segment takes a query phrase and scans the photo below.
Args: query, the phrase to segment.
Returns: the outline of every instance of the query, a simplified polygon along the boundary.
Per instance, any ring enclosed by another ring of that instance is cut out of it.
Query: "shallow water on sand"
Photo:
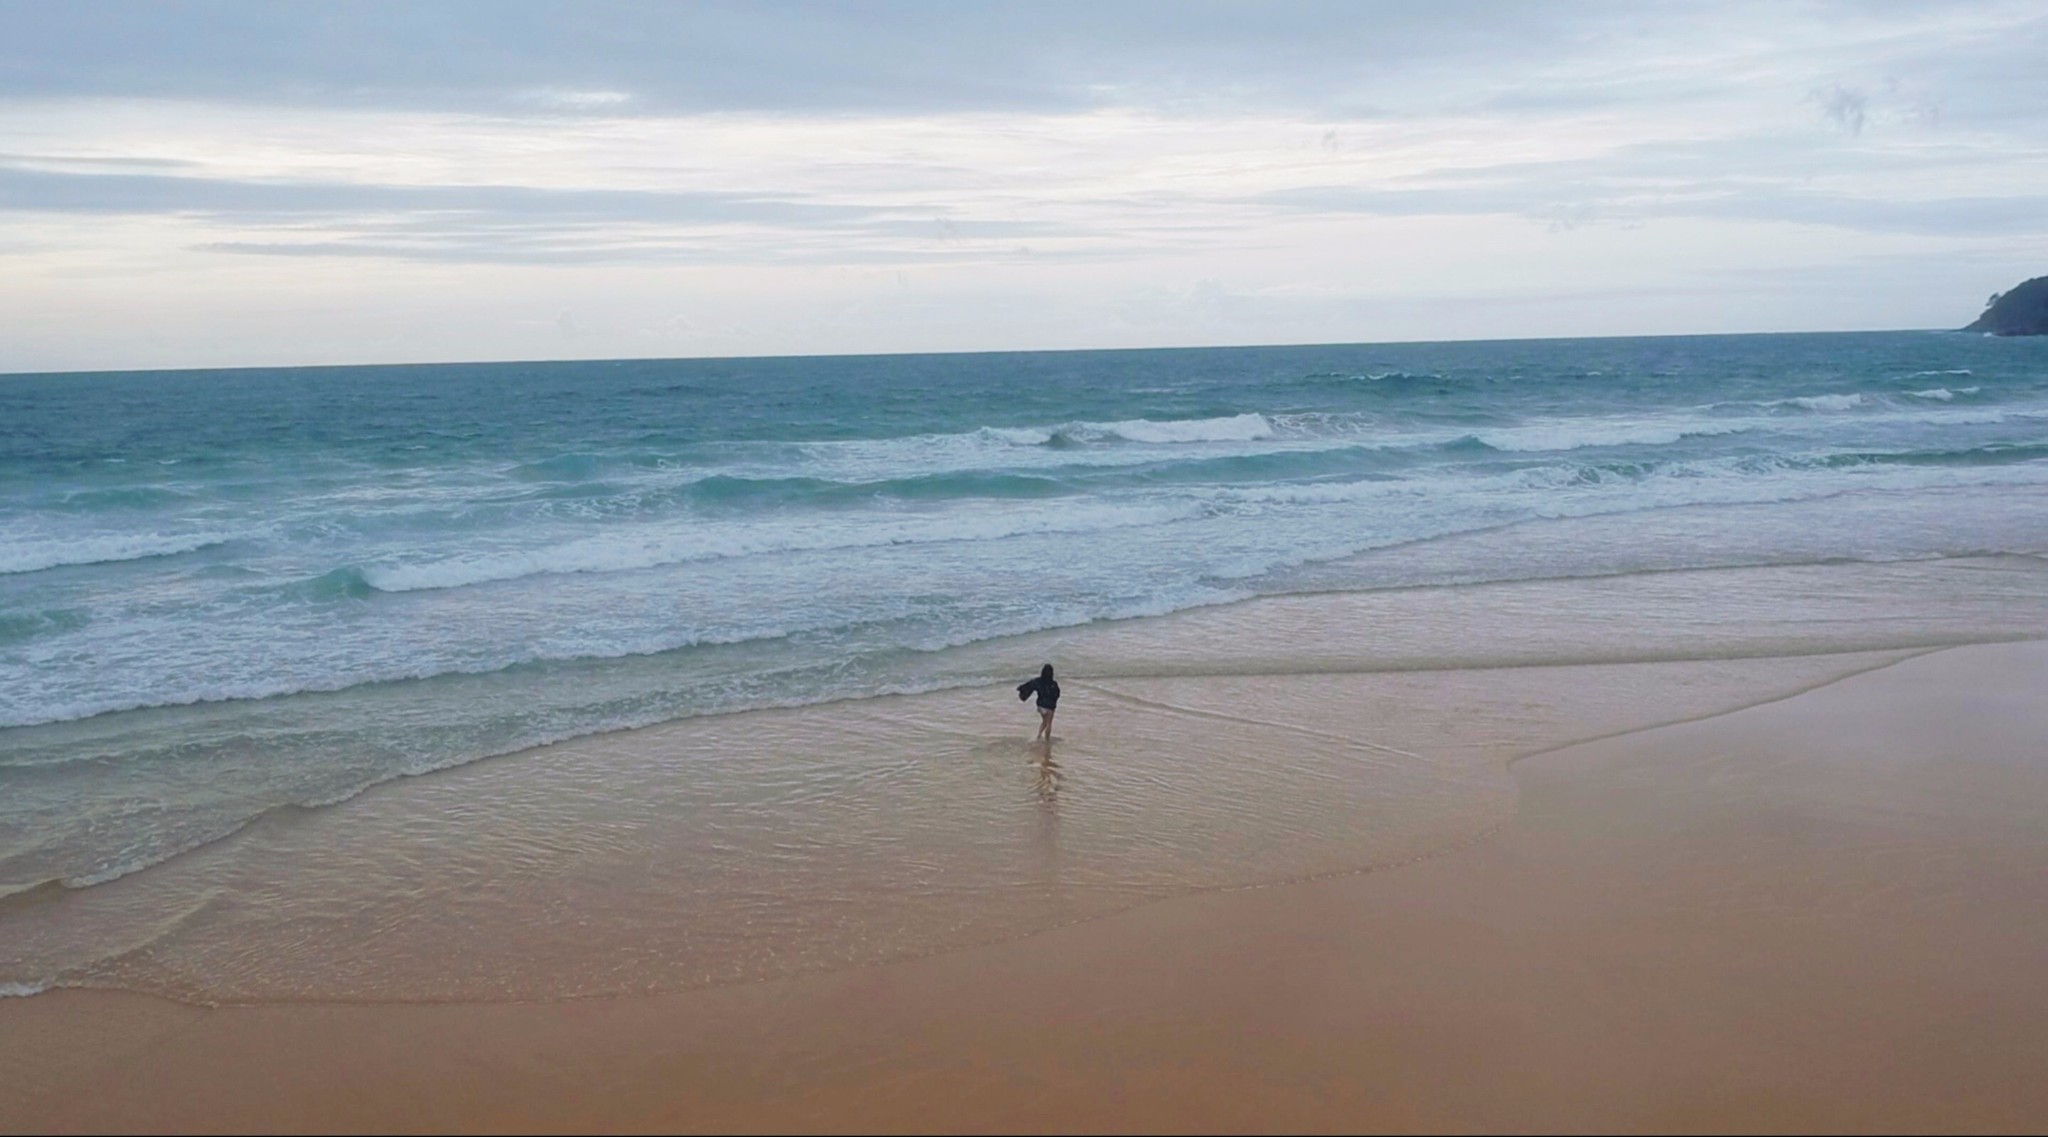
[[[1015,936],[1194,890],[1246,886],[1396,864],[1461,845],[1497,827],[1515,808],[1507,760],[1539,748],[1774,698],[1935,645],[2048,630],[2048,566],[2019,557],[1875,565],[1792,566],[1285,597],[1037,637],[1007,646],[1013,658],[1056,654],[1067,693],[1050,754],[1028,741],[1036,719],[1002,686],[711,717],[582,739],[383,786],[334,809],[275,811],[228,840],[99,887],[16,896],[0,918],[19,971],[62,984],[130,987],[194,1001],[539,999],[667,990],[873,962]]]

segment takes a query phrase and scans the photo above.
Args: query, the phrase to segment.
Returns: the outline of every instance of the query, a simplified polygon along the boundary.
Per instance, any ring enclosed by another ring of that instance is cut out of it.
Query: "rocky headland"
[[[2048,275],[2028,280],[2008,291],[1991,297],[1983,314],[1962,330],[2004,336],[2048,335]]]

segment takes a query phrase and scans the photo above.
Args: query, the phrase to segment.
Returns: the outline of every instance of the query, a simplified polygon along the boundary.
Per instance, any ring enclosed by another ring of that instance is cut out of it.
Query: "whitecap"
[[[176,535],[156,533],[133,535],[108,535],[80,538],[50,538],[9,543],[0,553],[0,574],[30,573],[58,567],[120,562],[187,553],[225,543],[229,539],[226,534],[210,533]]]
[[[1190,506],[1062,506],[1053,509],[1026,511],[1010,509],[965,515],[920,517],[884,522],[866,519],[851,524],[811,523],[774,526],[693,526],[611,534],[545,547],[420,562],[365,566],[361,575],[373,588],[386,593],[456,588],[534,576],[633,571],[685,563],[762,555],[933,543],[987,541],[1039,534],[1092,532],[1166,523],[1189,516]]]
[[[1846,411],[1864,404],[1864,396],[1860,394],[1835,394],[1836,395],[1801,396],[1772,401],[1764,405],[1771,406],[1792,406],[1807,410],[1821,412],[1833,412]]]
[[[1190,420],[1164,420],[1136,419],[1102,423],[1082,422],[1061,429],[1060,434],[1077,441],[1098,441],[1119,440],[1143,444],[1164,445],[1193,443],[1258,441],[1272,437],[1275,432],[1273,424],[1262,414],[1246,413],[1238,415]]]
[[[1562,451],[1590,447],[1629,445],[1668,445],[1689,437],[1731,434],[1750,429],[1746,424],[1705,422],[1663,423],[1626,420],[1565,420],[1480,432],[1473,437],[1495,450],[1514,452]]]

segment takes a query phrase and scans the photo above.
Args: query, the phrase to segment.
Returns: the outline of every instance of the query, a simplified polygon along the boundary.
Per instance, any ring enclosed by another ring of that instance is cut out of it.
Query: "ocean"
[[[256,823],[344,828],[370,788],[576,739],[739,712],[1015,684],[1062,643],[1080,680],[1168,673],[1151,648],[1087,651],[1151,620],[1273,597],[1395,596],[1347,658],[1357,671],[1769,655],[1673,622],[1636,644],[1674,610],[1624,592],[1670,574],[1755,567],[1781,572],[1767,612],[1755,592],[1702,586],[1699,603],[1745,605],[1727,621],[1802,620],[1782,652],[1869,651],[2037,633],[2047,628],[2048,342],[1945,333],[1883,333],[761,359],[467,364],[0,376],[0,990],[28,992],[105,975],[108,949],[51,914],[244,838]],[[1531,600],[1499,619],[1413,619],[1477,586],[1534,587],[1574,581],[1609,599],[1582,609]],[[204,998],[214,979],[133,979],[120,982]],[[1810,575],[1842,566],[1890,566],[1873,575]]]

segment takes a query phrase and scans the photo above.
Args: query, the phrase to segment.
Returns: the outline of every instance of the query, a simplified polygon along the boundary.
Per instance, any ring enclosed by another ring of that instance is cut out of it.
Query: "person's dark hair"
[[[1051,680],[1054,675],[1054,670],[1051,664],[1047,663],[1042,669],[1040,679]]]

